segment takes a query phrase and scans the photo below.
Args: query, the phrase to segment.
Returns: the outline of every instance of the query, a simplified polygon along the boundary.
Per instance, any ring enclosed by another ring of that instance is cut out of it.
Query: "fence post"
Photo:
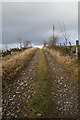
[[[70,48],[71,46],[71,42],[69,42]]]
[[[72,50],[71,42],[69,42],[70,47],[69,51],[70,49],[70,56],[72,53],[71,48]]]
[[[78,58],[79,48],[79,42],[80,41],[76,40],[76,58]]]

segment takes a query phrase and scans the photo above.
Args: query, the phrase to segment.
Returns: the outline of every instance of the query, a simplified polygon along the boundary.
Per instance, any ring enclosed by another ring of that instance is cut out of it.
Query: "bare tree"
[[[22,47],[22,45],[21,38],[18,38],[17,40],[20,46],[21,49]]]
[[[54,35],[55,30],[54,32],[55,28],[54,23],[52,28],[53,30],[53,34],[49,39],[49,43],[47,43],[51,46],[52,46],[56,45],[58,38],[59,37]]]
[[[47,43],[44,39],[43,42],[44,48],[47,44]]]
[[[51,36],[49,39],[49,45],[52,46],[56,45],[58,38],[57,36]]]
[[[27,46],[31,44],[31,41],[25,41],[24,43],[24,47],[29,47]]]
[[[64,36],[66,46],[67,46],[68,40],[71,34],[72,33],[68,33],[68,32],[63,22],[63,25],[59,24],[60,26],[60,28],[62,32],[63,38]]]

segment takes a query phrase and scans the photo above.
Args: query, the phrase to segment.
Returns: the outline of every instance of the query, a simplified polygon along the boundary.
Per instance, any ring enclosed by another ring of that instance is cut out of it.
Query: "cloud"
[[[4,2],[2,6],[3,10],[2,12],[3,24],[2,34],[3,40],[3,44],[17,44],[17,39],[20,38],[21,38],[22,42],[26,41],[24,40],[29,40],[33,42],[31,43],[38,44],[42,44],[43,39],[47,39],[48,41],[49,36],[53,33],[52,30],[53,22],[55,26],[55,33],[58,33],[56,34],[61,35],[61,31],[59,25],[59,20],[62,24],[64,22],[66,26],[68,31],[72,33],[71,36],[71,38],[76,39],[78,36],[78,7],[77,3],[59,3],[53,2],[55,3],[39,2],[30,2],[32,3],[22,2]]]

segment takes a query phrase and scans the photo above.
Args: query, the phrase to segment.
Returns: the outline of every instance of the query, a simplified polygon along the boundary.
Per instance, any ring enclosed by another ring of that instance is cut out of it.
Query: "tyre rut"
[[[44,53],[47,61],[49,72],[51,76],[51,91],[52,95],[51,100],[52,107],[51,108],[50,117],[53,118],[77,118],[79,116],[78,103],[78,93],[77,89],[78,85],[77,81],[72,81],[71,78],[70,73],[65,70],[61,65],[57,63],[53,57],[45,50],[44,49]]]

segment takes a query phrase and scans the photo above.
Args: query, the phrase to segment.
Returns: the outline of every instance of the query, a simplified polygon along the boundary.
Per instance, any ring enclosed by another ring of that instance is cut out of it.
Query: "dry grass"
[[[7,60],[4,59],[2,62],[2,66],[3,80],[3,84],[7,83],[6,82],[5,80],[10,80],[16,75],[18,71],[22,69],[28,62],[31,58],[34,53],[37,49],[38,48],[33,48],[29,49],[19,54],[18,54]]]
[[[2,58],[0,58],[0,77],[2,74]]]
[[[7,60],[11,59],[17,55],[19,55],[25,51],[20,51],[22,52],[12,52],[11,55],[7,55],[4,57],[2,57],[3,62],[4,61],[8,61]]]
[[[73,78],[73,80],[78,79],[78,62],[76,58],[71,58],[70,56],[66,55],[66,56],[61,54],[60,52],[53,49],[44,48],[47,49],[48,52],[53,56],[54,56],[54,57],[58,63],[63,65],[64,67],[64,68],[68,69],[71,74]]]

